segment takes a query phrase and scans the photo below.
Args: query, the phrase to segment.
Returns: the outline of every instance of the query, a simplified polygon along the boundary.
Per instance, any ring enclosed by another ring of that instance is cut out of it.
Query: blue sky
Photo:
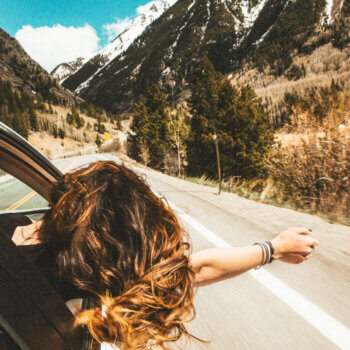
[[[57,42],[64,41],[71,41],[71,46],[76,52],[79,48],[79,45],[74,43],[75,40],[82,44],[81,51],[83,55],[89,51],[93,52],[102,47],[111,39],[124,24],[136,15],[136,8],[147,3],[151,0],[100,0],[102,1],[88,0],[1,0],[0,3],[0,26],[11,35],[16,37],[29,54],[48,70],[51,69],[54,63],[40,62],[40,58],[36,57],[38,53],[39,47],[42,50],[44,44],[53,38],[57,38]]]

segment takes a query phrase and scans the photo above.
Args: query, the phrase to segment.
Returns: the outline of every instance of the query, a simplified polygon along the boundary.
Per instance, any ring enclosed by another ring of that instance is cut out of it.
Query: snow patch
[[[326,2],[326,6],[325,11],[327,18],[327,24],[329,25],[331,22],[332,18],[332,14],[333,0],[327,0]]]
[[[194,5],[196,1],[197,0],[193,0],[193,1],[190,5],[189,4],[188,11],[190,11]]]
[[[203,40],[208,26],[208,24],[210,20],[211,14],[210,7],[211,1],[207,1],[206,6],[207,4],[207,13],[208,15],[205,25],[201,27],[202,32],[202,36],[201,40]]]
[[[179,39],[181,35],[183,30],[186,26],[187,24],[187,20],[184,25],[180,28],[179,32],[175,40],[170,49],[170,53],[169,58],[170,60],[173,56],[174,51],[173,50],[177,45]]]
[[[272,26],[259,38],[261,39],[258,39],[255,43],[255,45],[259,45],[264,39],[268,33],[269,33],[272,28]]]
[[[133,75],[137,75],[140,71],[141,66],[143,62],[143,61],[139,64],[138,64],[132,72],[131,74]]]
[[[170,67],[168,67],[164,70],[163,71],[161,74],[163,75],[167,75],[170,74],[171,70]]]
[[[268,0],[263,0],[258,4],[256,6],[249,9],[249,0],[243,0],[241,4],[241,8],[244,18],[243,25],[245,28],[249,28],[252,26],[259,15],[261,11],[264,7],[267,1]]]

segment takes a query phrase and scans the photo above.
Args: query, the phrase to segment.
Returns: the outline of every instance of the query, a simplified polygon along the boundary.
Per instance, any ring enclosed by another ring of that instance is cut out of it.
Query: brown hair
[[[51,192],[51,209],[46,215],[40,231],[40,240],[48,245],[57,257],[58,268],[60,276],[82,290],[98,297],[100,307],[80,312],[77,316],[77,324],[86,325],[95,339],[119,344],[122,349],[166,348],[165,343],[179,339],[183,335],[191,337],[183,324],[194,317],[195,312],[193,303],[194,285],[193,273],[189,266],[188,255],[190,251],[190,244],[173,211],[153,193],[145,181],[130,170],[113,162],[96,162],[83,169],[65,175],[63,179],[54,185]]]

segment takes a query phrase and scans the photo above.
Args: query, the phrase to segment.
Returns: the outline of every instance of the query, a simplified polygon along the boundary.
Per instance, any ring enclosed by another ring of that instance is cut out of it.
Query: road
[[[154,191],[166,198],[177,213],[185,229],[192,238],[194,251],[217,246],[236,246],[249,245],[254,242],[271,239],[277,233],[291,226],[303,226],[313,229],[313,234],[320,242],[311,259],[299,265],[290,265],[275,261],[264,269],[244,274],[236,278],[201,288],[197,291],[195,303],[198,317],[190,324],[190,331],[199,338],[210,341],[209,345],[196,342],[189,344],[178,344],[185,349],[209,349],[213,350],[252,349],[350,349],[350,228],[346,226],[331,224],[316,216],[263,204],[242,198],[232,193],[222,193],[219,197],[215,188],[203,186],[168,176],[152,170],[139,168],[134,165],[128,165],[134,170],[144,175]],[[100,159],[111,159],[119,162],[119,158],[104,154],[69,158],[55,161],[59,168],[66,169]],[[22,204],[29,208],[37,200],[35,196]],[[6,184],[0,185],[0,195],[9,194]],[[12,197],[15,202],[26,194],[22,191],[20,195]]]

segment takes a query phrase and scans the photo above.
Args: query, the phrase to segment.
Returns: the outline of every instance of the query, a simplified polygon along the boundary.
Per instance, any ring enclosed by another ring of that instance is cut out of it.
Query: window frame
[[[65,349],[78,350],[82,349],[82,330],[73,328],[74,316],[69,310],[64,302],[54,289],[40,272],[20,251],[0,228],[0,326],[21,349],[30,350],[42,349],[43,340],[47,345],[43,348]],[[62,172],[49,160],[22,137],[4,124],[0,122],[0,168],[21,181],[30,187],[49,202],[49,189],[51,184],[63,177]],[[11,212],[21,213],[25,215],[45,212],[50,208],[38,208],[26,210],[16,210]],[[20,302],[22,308],[17,308]],[[5,213],[11,213],[10,209]],[[40,330],[36,325],[40,324]]]

